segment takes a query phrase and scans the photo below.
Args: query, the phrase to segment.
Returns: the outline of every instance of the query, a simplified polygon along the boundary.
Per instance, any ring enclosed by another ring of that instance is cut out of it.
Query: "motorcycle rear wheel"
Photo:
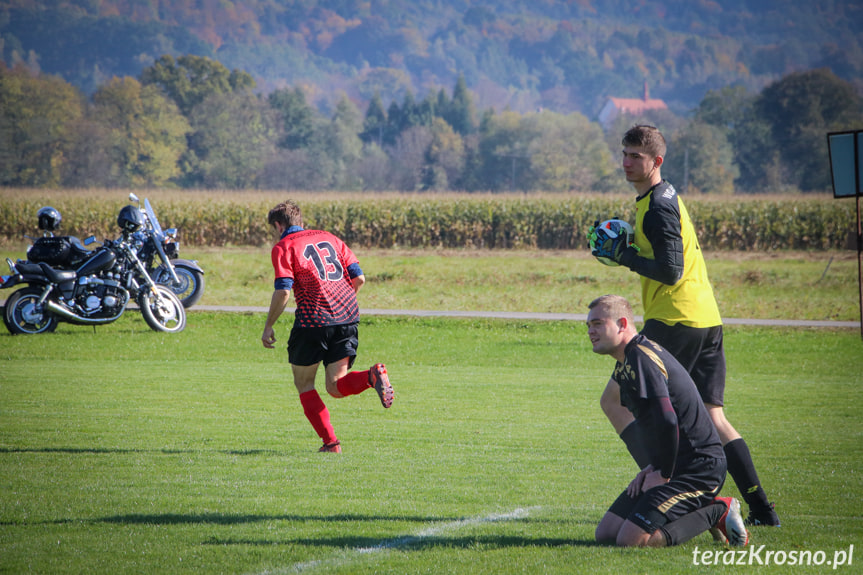
[[[38,306],[37,303],[42,294],[43,290],[36,287],[25,287],[14,292],[6,301],[3,316],[4,323],[8,331],[14,335],[31,335],[54,332],[58,323],[57,318],[46,311],[43,306]]]
[[[154,286],[156,294],[145,288],[141,290],[138,300],[138,304],[143,317],[148,326],[155,331],[167,333],[177,333],[184,330],[186,323],[186,316],[184,307],[180,301],[169,288],[161,285]]]
[[[171,289],[181,302],[184,308],[190,308],[198,302],[204,293],[205,282],[203,273],[183,265],[174,264],[174,269],[179,281],[177,284],[173,283],[171,276],[167,269],[161,266],[154,272],[153,277],[154,281]]]

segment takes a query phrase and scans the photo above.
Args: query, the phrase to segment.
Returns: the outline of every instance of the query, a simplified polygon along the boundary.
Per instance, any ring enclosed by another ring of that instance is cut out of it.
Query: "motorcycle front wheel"
[[[205,282],[203,273],[194,269],[181,265],[174,264],[174,269],[180,283],[174,283],[168,270],[161,266],[153,273],[153,278],[156,283],[166,286],[176,295],[181,302],[184,308],[190,308],[198,302],[204,293]]]
[[[57,318],[46,311],[44,306],[37,304],[44,290],[36,287],[25,287],[13,293],[6,301],[3,316],[4,323],[9,332],[14,335],[29,335],[53,332],[56,328],[58,323]]]
[[[138,304],[143,317],[148,326],[155,331],[170,333],[177,333],[183,330],[186,324],[186,314],[182,304],[170,289],[161,285],[156,285],[153,292],[145,287],[140,293]]]

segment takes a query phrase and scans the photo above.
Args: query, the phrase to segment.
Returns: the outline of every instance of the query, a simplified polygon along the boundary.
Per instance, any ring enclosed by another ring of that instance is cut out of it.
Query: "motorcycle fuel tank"
[[[77,271],[77,275],[81,277],[94,274],[100,271],[110,269],[114,264],[116,260],[116,256],[114,252],[106,248],[102,248],[94,255],[85,262]]]

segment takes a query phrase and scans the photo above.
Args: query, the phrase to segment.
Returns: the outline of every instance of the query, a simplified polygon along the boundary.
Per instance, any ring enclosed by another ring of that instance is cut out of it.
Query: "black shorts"
[[[323,361],[325,366],[345,358],[350,358],[348,368],[351,368],[356,357],[358,345],[358,324],[354,324],[320,327],[292,327],[287,348],[289,357],[289,361],[292,365],[305,366],[313,365]]]
[[[652,533],[664,525],[705,506],[712,504],[722,488],[726,473],[726,459],[698,459],[688,466],[690,470],[675,476],[667,483],[653,488],[633,499],[624,490],[608,511],[637,525],[648,533]]]
[[[726,375],[726,363],[723,342],[723,330],[721,325],[707,328],[694,328],[679,323],[671,326],[654,319],[646,321],[640,333],[665,348],[679,361],[690,374],[699,392],[703,402],[723,407]]]

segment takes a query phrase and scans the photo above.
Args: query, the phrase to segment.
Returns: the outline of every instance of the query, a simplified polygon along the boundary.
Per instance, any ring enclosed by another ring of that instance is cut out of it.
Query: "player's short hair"
[[[656,157],[664,157],[666,153],[666,142],[661,132],[655,127],[647,125],[636,125],[625,133],[622,139],[622,145],[625,147],[636,147],[644,149],[650,155]]]
[[[627,299],[621,296],[610,294],[606,294],[595,299],[588,305],[588,309],[598,308],[606,313],[612,320],[616,321],[621,318],[626,318],[629,325],[635,325],[633,309]]]
[[[277,222],[281,223],[284,227],[298,226],[302,228],[303,222],[301,210],[298,204],[292,200],[288,200],[277,205],[268,212],[268,225],[271,226]]]

